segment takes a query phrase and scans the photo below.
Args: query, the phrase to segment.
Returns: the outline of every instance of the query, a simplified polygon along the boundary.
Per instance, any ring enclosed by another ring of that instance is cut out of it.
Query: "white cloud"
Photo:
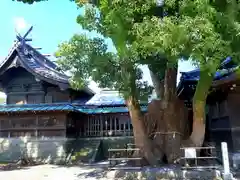
[[[24,18],[22,17],[16,17],[13,19],[14,23],[15,30],[19,33],[22,33],[20,32],[25,31],[28,26],[28,25]]]

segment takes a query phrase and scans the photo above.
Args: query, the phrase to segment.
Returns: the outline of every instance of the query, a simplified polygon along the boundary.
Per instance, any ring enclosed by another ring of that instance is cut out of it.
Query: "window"
[[[3,120],[0,120],[0,128],[2,129],[6,129],[10,128],[10,121],[7,119]]]
[[[8,137],[8,133],[9,135],[8,131],[1,131],[0,134],[1,137]]]
[[[13,128],[25,128],[36,127],[36,119],[35,119],[32,117],[27,118],[27,117],[22,118],[18,117],[20,118],[14,118],[14,119],[12,118],[10,122],[10,127]]]
[[[56,118],[57,117],[51,116],[53,117],[48,117],[40,116],[38,120],[38,126],[41,127],[49,127],[58,126],[62,125],[61,121]]]
[[[131,131],[130,126],[131,123],[128,116],[119,116],[119,114],[115,114],[117,115],[100,115],[90,116],[85,120],[87,120],[85,124],[85,132],[84,134],[88,136],[97,136],[101,135],[106,136],[116,136],[127,135],[131,135]]]
[[[35,136],[35,132],[33,131],[13,131],[15,132],[11,132],[10,135],[12,137],[20,137],[31,136],[29,137]]]

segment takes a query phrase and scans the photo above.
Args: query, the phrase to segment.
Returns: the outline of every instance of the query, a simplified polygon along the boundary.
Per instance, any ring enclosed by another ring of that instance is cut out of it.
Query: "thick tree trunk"
[[[149,69],[150,70],[150,74],[153,84],[156,94],[159,99],[162,99],[164,95],[164,80],[161,80],[153,71]]]
[[[214,76],[209,74],[210,73],[206,70],[200,72],[200,78],[197,85],[193,100],[193,120],[192,133],[190,137],[190,142],[191,140],[192,145],[197,146],[202,146],[204,140],[205,134],[205,118],[206,116],[205,111],[206,101],[208,94],[210,88],[212,83],[213,79]]]
[[[166,103],[171,101],[176,99],[176,89],[177,73],[177,68],[167,68],[165,73],[164,86],[164,96],[163,101]],[[166,105],[168,104],[164,104]]]
[[[181,132],[180,126],[181,120],[183,120],[179,113],[182,113],[178,110],[185,108],[183,107],[179,107],[181,104],[179,99],[177,98],[176,93],[177,68],[167,68],[165,73],[164,86],[164,92],[163,103],[164,113],[163,118],[165,126],[165,130],[164,141],[165,139],[164,148],[164,152],[166,156],[168,164],[169,163],[173,163],[175,159],[179,156],[180,151],[181,137]],[[182,105],[184,106],[183,102]]]
[[[164,154],[167,159],[168,163],[173,163],[175,159],[179,157],[181,140],[183,134],[185,129],[187,110],[184,105],[184,102],[178,99],[176,95],[177,68],[169,68],[164,72],[165,76],[162,86],[159,85],[160,79],[157,79],[157,76],[152,72],[151,76],[155,89],[162,88],[158,91],[159,95],[161,92],[161,100],[155,100],[150,103],[148,107],[148,113],[145,117],[145,123],[148,129],[148,133],[152,134],[154,131],[154,145],[161,151],[158,151],[158,157],[162,158]]]
[[[148,136],[145,129],[144,122],[144,117],[141,111],[140,106],[137,99],[133,97],[129,97],[126,103],[128,107],[130,116],[132,121],[134,135],[135,143],[138,148],[140,148],[140,155],[145,158],[146,161],[151,165],[156,165],[157,163],[157,161],[154,155],[153,148],[151,141],[148,137]]]

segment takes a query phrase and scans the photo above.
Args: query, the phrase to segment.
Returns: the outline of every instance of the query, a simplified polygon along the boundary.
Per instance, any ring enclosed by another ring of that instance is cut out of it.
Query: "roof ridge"
[[[44,58],[45,61],[46,59],[46,62],[50,63],[56,66],[57,68],[58,66],[56,64],[49,59],[43,55],[41,54],[43,53],[41,53],[37,50],[33,48],[30,44],[26,44],[27,46],[27,47],[36,52],[36,53]],[[67,78],[71,78],[68,76],[64,73],[58,71],[54,68],[53,68],[46,63],[44,64],[43,61],[39,61],[37,58],[37,61],[41,63],[48,66],[46,66],[46,67],[58,74],[66,76]]]
[[[26,43],[25,45],[27,45],[27,47],[32,49],[34,51],[39,55],[43,57],[46,61],[56,66],[57,68],[58,66],[58,65],[50,60],[50,59],[46,57],[41,53],[37,50],[33,48],[30,44]],[[71,77],[62,72],[60,72],[53,68],[47,65],[48,68],[52,71],[59,75],[62,75],[66,77],[64,78],[70,79]],[[95,94],[95,93],[92,89],[87,86],[83,89],[85,89],[91,93]],[[41,63],[42,65],[43,63],[43,62],[38,60],[37,58],[37,61]]]
[[[18,40],[17,42],[16,40],[11,47],[7,55],[3,60],[2,62],[1,60],[0,67],[7,61],[14,51],[18,48],[19,44]]]

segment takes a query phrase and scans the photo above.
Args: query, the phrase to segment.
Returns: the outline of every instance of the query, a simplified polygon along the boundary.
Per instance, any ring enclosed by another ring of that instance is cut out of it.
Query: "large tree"
[[[135,143],[141,148],[144,155],[151,163],[156,164],[155,158],[152,152],[151,144],[146,134],[143,122],[143,116],[140,109],[139,100],[147,100],[148,96],[152,89],[147,83],[142,81],[142,71],[135,62],[134,56],[128,50],[126,56],[121,56],[107,51],[107,46],[103,40],[99,38],[90,39],[83,35],[74,35],[72,39],[68,42],[60,45],[59,50],[56,54],[59,59],[59,63],[63,70],[72,72],[72,85],[76,88],[81,88],[82,86],[87,84],[89,79],[96,81],[100,87],[106,87],[118,90],[124,97],[132,118],[132,123],[134,127],[134,131]]]
[[[58,53],[62,58],[60,62],[66,70],[71,70],[73,74],[73,85],[77,88],[82,86],[90,77],[104,87],[113,87],[123,94],[126,100],[133,121],[135,140],[136,144],[144,150],[142,153],[149,162],[155,163],[151,150],[152,146],[148,138],[149,133],[162,131],[166,134],[174,131],[181,132],[181,125],[183,119],[176,117],[181,114],[177,113],[179,101],[176,96],[176,81],[177,63],[180,58],[189,59],[195,64],[200,67],[200,77],[193,100],[193,112],[194,118],[193,131],[189,139],[184,143],[198,146],[202,144],[205,132],[205,105],[209,89],[215,73],[222,59],[229,55],[234,57],[238,57],[239,49],[239,3],[235,0],[211,1],[198,1],[183,0],[179,1],[175,0],[159,1],[154,0],[146,2],[142,0],[130,1],[119,1],[115,0],[107,1],[102,0],[94,1],[76,0],[75,2],[81,7],[85,7],[85,12],[84,16],[79,16],[78,21],[83,27],[89,30],[94,30],[106,37],[111,38],[117,50],[117,54],[107,52],[107,47],[102,39],[89,39],[84,36],[75,36],[67,43],[62,44]],[[153,83],[158,96],[163,100],[149,105],[156,111],[150,111],[147,117],[148,122],[152,123],[150,127],[146,128],[147,123],[143,123],[143,117],[140,111],[138,100],[146,96],[151,88],[146,83],[141,81],[142,77],[142,73],[138,66],[143,64],[148,65],[150,70]],[[174,139],[167,139],[161,145],[166,147],[161,149],[168,157],[171,162],[174,157],[169,149],[173,149],[172,144],[177,144]],[[38,2],[42,0],[16,0],[28,3]],[[154,121],[157,125],[152,125]],[[67,66],[68,61],[71,65]],[[164,140],[161,138],[156,140]]]
[[[134,129],[135,144],[142,149],[142,155],[152,164],[156,163],[154,156],[155,151],[154,146],[150,141],[140,108],[138,100],[146,96],[150,88],[147,84],[142,82],[142,73],[138,66],[144,64],[149,66],[156,90],[162,87],[162,81],[165,85],[158,94],[163,100],[159,103],[155,104],[155,117],[156,126],[152,127],[155,131],[168,135],[164,143],[162,138],[158,139],[164,148],[160,147],[163,153],[167,155],[169,161],[171,162],[176,158],[173,152],[169,151],[174,147],[169,147],[175,144],[175,148],[179,148],[180,144],[180,139],[176,140],[175,135],[171,132],[181,132],[181,126],[183,119],[179,118],[178,107],[179,101],[176,96],[176,83],[177,63],[180,58],[189,59],[194,63],[200,67],[200,77],[193,100],[193,112],[194,116],[193,131],[189,139],[183,143],[187,145],[191,144],[197,146],[202,144],[205,132],[205,105],[208,92],[215,73],[222,59],[228,55],[238,51],[233,42],[238,40],[237,34],[238,28],[237,20],[238,16],[238,4],[233,5],[234,1],[223,5],[216,4],[211,1],[194,1],[186,0],[178,1],[174,0],[166,1],[160,6],[156,6],[155,1],[146,2],[142,0],[132,1],[97,1],[92,4],[80,0],[75,2],[80,6],[85,8],[85,14],[78,17],[78,22],[86,29],[91,31],[94,30],[106,37],[111,39],[117,51],[116,53],[111,53],[107,51],[107,47],[102,39],[89,39],[84,36],[75,35],[70,41],[61,45],[57,54],[60,58],[60,63],[65,70],[71,70],[73,74],[73,85],[78,88],[85,83],[90,77],[104,87],[113,87],[123,94],[128,106]],[[227,33],[231,29],[231,34]],[[234,10],[233,13],[229,10]]]

